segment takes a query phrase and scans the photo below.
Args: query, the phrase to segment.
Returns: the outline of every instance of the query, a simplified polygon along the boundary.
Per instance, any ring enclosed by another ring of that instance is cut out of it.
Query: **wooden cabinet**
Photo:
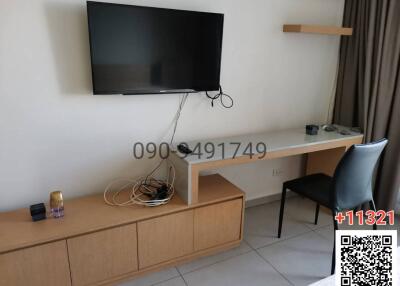
[[[144,221],[138,223],[138,231],[139,267],[140,269],[182,256],[189,254],[193,252],[193,210],[181,212]]]
[[[41,286],[46,285],[69,286],[71,285],[66,242],[67,241],[63,240],[57,242],[41,245],[3,254],[0,255],[0,285],[21,286]]]
[[[237,199],[230,201],[194,209],[194,245],[195,251],[201,250],[222,244],[240,239],[241,234],[243,199]]]
[[[126,207],[112,207],[104,203],[103,194],[79,198],[65,202],[66,214],[63,219],[48,219],[38,222],[32,222],[26,209],[22,209],[0,214],[0,286],[45,286],[49,285],[66,286],[85,286],[114,285],[118,282],[198,258],[238,246],[241,238],[244,193],[231,183],[219,175],[212,175],[201,178],[199,182],[200,190],[198,204],[187,205],[177,194],[168,204],[154,208],[137,205]]]
[[[127,273],[136,271],[138,269],[137,256],[137,234],[136,223],[128,225],[114,228],[73,238],[67,240],[70,260],[70,264],[72,281],[74,286],[91,284],[95,282],[98,282]]]

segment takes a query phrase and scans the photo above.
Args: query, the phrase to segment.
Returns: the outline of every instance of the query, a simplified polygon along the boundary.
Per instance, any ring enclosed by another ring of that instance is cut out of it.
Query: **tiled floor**
[[[279,201],[246,209],[245,218],[244,240],[240,247],[221,253],[194,261],[183,265],[145,276],[141,278],[121,284],[121,286],[148,286],[152,285],[163,286],[201,286],[206,285],[215,286],[230,286],[243,285],[247,286],[268,285],[307,285],[329,275],[333,242],[333,236],[332,217],[321,209],[318,226],[313,224],[315,204],[308,200],[297,197],[293,197],[287,200],[281,240],[276,238],[279,207]],[[400,232],[400,223],[398,217],[394,228]]]

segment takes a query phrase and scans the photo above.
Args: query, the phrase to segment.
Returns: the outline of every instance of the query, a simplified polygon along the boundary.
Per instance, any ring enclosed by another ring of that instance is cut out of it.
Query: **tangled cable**
[[[141,205],[153,207],[166,204],[171,200],[174,195],[175,191],[174,185],[176,172],[173,164],[167,159],[167,158],[161,160],[151,172],[144,176],[137,179],[123,178],[115,180],[109,183],[105,189],[103,195],[105,203],[112,206],[120,206]],[[214,100],[220,99],[221,105],[225,108],[231,108],[234,104],[232,97],[224,93],[220,85],[217,95],[211,96],[206,90],[206,96],[211,99],[211,105],[214,106]],[[174,120],[173,131],[170,142],[170,145],[172,145],[182,110],[188,98],[188,93],[187,93],[180,97],[178,108]],[[155,178],[154,174],[160,169],[164,162],[167,166],[168,172],[166,181]],[[126,193],[127,189],[129,193],[128,199],[121,199],[120,197],[122,193]],[[224,97],[229,99],[231,104],[227,105],[224,101]],[[118,187],[114,191],[113,188],[118,183],[123,183],[122,186]]]
[[[136,180],[125,178],[115,180],[108,184],[103,194],[105,203],[112,206],[120,206],[141,205],[153,207],[168,203],[172,198],[175,191],[174,187],[175,177],[175,168],[171,162],[167,159],[162,159],[150,173]],[[167,180],[160,180],[153,177],[154,173],[159,170],[163,163],[166,163],[168,168]],[[128,199],[123,201],[118,200],[122,192],[126,191],[127,189],[130,190]],[[112,189],[114,185],[123,182],[125,183],[114,191]]]

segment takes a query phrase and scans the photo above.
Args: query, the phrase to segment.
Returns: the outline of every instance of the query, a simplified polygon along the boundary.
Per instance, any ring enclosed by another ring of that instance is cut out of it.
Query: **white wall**
[[[49,191],[60,188],[67,198],[102,191],[109,180],[116,177],[140,175],[156,162],[132,159],[131,149],[134,142],[159,142],[170,137],[172,119],[177,107],[179,95],[113,96],[92,96],[87,24],[85,2],[81,0],[0,0],[0,212],[47,200]],[[176,141],[238,134],[300,126],[312,122],[319,123],[325,120],[336,67],[339,38],[335,36],[289,34],[281,32],[283,23],[307,23],[340,25],[344,2],[340,0],[120,0],[124,3],[226,13],[225,21],[221,80],[224,90],[235,98],[235,107],[228,111],[218,107],[211,108],[208,100],[202,95],[191,95],[183,112],[176,136]],[[248,199],[279,192],[281,181],[300,173],[301,157],[223,169],[223,173],[248,192]],[[272,169],[278,167],[284,170],[282,177],[272,178]]]

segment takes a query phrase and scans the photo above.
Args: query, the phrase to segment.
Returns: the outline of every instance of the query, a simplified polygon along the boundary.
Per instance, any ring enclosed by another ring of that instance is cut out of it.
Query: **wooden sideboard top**
[[[28,208],[20,209],[15,211],[0,213],[0,254],[19,249],[72,237],[118,226],[132,223],[177,212],[244,196],[244,194],[241,190],[219,175],[204,176],[200,178],[200,190],[199,203],[192,205],[188,205],[176,194],[172,200],[167,204],[159,207],[148,207],[135,205],[126,207],[117,207],[106,205],[103,200],[103,194],[93,195],[65,201],[65,216],[60,219],[49,218],[45,220],[36,222],[32,222]]]

